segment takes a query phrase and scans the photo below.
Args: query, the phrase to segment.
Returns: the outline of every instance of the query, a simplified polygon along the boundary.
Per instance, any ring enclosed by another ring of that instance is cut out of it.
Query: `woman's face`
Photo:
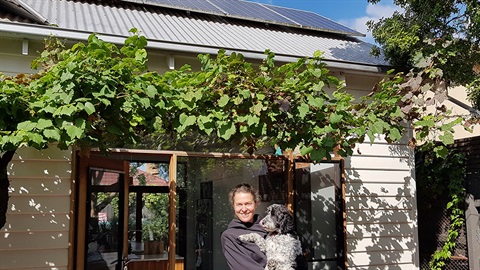
[[[233,198],[233,206],[235,213],[239,220],[245,223],[253,223],[254,221],[254,216],[257,205],[256,205],[253,194],[249,193],[240,192],[236,192]]]

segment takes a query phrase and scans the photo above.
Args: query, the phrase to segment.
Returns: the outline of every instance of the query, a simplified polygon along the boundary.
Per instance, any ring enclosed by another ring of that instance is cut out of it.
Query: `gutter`
[[[479,118],[480,118],[480,111],[465,103],[447,94],[447,99],[456,105],[468,111],[473,115]]]
[[[0,22],[0,36],[4,36],[23,39],[27,38],[35,40],[42,40],[46,37],[53,36],[66,39],[80,41],[87,41],[92,32],[65,29],[42,25],[35,25],[19,23]],[[194,44],[190,44],[155,40],[148,40],[147,48],[161,50],[168,52],[173,52],[189,54],[205,54],[216,55],[221,48],[217,47]],[[329,68],[347,70],[362,73],[367,73],[384,74],[389,67],[338,61],[325,59],[323,60]],[[226,53],[236,52],[241,53],[248,59],[261,61],[265,59],[264,52],[244,50],[232,48],[229,49],[225,48]],[[121,46],[127,36],[106,34],[98,34],[104,41],[113,43]],[[302,56],[275,54],[275,60],[282,62],[293,62],[298,60]],[[16,0],[6,0],[9,1],[18,1]]]
[[[20,0],[2,0],[4,1],[0,1],[0,6],[4,7],[8,10],[18,15],[31,20],[37,23],[45,25],[48,25],[49,23],[47,19],[35,10],[28,5],[24,3]]]

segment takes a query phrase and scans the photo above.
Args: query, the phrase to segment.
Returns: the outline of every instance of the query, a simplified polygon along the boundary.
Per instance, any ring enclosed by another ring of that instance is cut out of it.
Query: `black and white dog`
[[[257,233],[251,233],[238,236],[241,241],[256,243],[259,247],[261,251],[265,253],[267,258],[267,264],[264,270],[280,270],[307,269],[307,264],[303,254],[301,244],[294,229],[293,217],[286,206],[279,204],[274,204],[267,207],[266,215],[260,222],[260,223],[268,233],[265,239]]]

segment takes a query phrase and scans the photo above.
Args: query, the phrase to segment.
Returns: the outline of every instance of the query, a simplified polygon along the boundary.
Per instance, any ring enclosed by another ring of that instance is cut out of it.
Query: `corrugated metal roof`
[[[324,56],[326,60],[373,65],[387,65],[382,59],[375,58],[369,54],[372,45],[354,38],[339,35],[259,23],[228,18],[151,6],[121,2],[117,2],[113,5],[104,5],[82,2],[59,0],[20,0],[47,19],[49,23],[55,25],[61,29],[90,32],[108,35],[123,36],[129,36],[128,30],[134,27],[140,30],[149,40],[167,42],[178,44],[206,46],[236,51],[261,52],[269,49],[278,55],[301,57],[308,57],[318,50],[325,52]]]
[[[123,1],[170,8],[208,14],[245,20],[261,22],[270,24],[283,25],[291,27],[316,30],[324,32],[334,33],[355,36],[365,36],[364,34],[315,13],[308,11],[290,8],[243,0],[150,0],[121,0]]]

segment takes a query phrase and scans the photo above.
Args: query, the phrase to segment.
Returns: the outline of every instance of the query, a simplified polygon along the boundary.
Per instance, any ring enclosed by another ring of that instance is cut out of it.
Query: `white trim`
[[[86,31],[70,30],[46,26],[36,25],[29,25],[17,23],[0,22],[0,36],[12,37],[19,38],[42,39],[49,36],[55,36],[59,38],[63,38],[82,41],[86,41],[91,33]],[[160,41],[158,40],[149,40],[147,48],[162,50],[173,52],[216,55],[221,48],[202,45]],[[324,61],[327,65],[330,68],[369,73],[385,73],[385,67],[353,63],[347,62],[335,61],[324,59]],[[237,52],[241,53],[248,59],[259,60],[263,60],[265,56],[264,52],[235,49],[226,49],[226,53]],[[122,45],[126,37],[124,36],[104,34],[99,33],[99,35],[104,41]],[[280,62],[293,62],[299,59],[300,56],[276,54],[275,59]]]

